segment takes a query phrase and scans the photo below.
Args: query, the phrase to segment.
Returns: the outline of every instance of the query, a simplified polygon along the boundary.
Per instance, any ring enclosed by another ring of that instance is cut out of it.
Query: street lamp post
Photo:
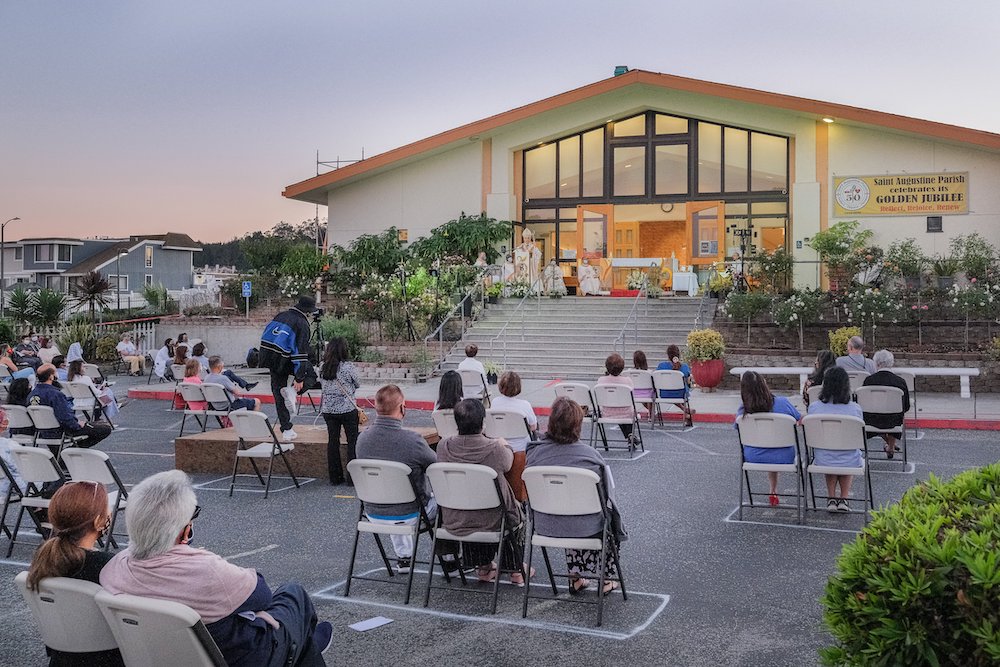
[[[4,231],[7,224],[11,222],[20,220],[20,217],[12,217],[0,225],[0,318],[3,318],[5,314],[4,265],[5,244],[4,243]]]

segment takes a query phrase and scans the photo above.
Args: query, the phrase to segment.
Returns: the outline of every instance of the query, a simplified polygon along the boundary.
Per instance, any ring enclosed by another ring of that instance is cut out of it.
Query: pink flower
[[[921,309],[926,311],[927,309],[928,311],[928,307],[927,305],[923,305]]]
[[[911,306],[911,310],[917,310],[917,306],[916,305],[912,305],[914,306]]]
[[[977,282],[977,279],[974,277],[970,279],[970,282],[973,283]]]

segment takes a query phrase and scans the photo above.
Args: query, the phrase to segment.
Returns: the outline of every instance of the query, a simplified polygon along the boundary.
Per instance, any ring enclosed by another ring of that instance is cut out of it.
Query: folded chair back
[[[807,393],[810,403],[819,402],[820,398],[819,398],[822,391],[822,385],[814,385],[807,388]]]
[[[897,387],[879,386],[863,386],[856,391],[857,401],[863,412],[878,414],[903,414],[903,391]]]
[[[783,448],[797,444],[796,419],[790,415],[775,413],[756,413],[743,415],[736,420],[737,428],[741,445],[751,446],[763,448]]]
[[[598,487],[601,477],[595,472],[581,468],[560,466],[535,466],[526,468],[522,475],[527,491],[530,505],[533,510],[547,514],[563,516],[574,516],[604,513]]]
[[[569,398],[583,407],[593,411],[594,405],[590,387],[582,383],[576,383],[564,382],[558,384],[553,387],[556,397],[564,397]]]
[[[224,667],[227,663],[196,612],[183,604],[164,600],[127,595],[112,595],[102,589],[95,597],[98,606],[117,641],[125,663],[130,667]]]
[[[231,403],[230,397],[226,389],[222,385],[215,383],[202,383],[200,386],[205,399],[208,403],[209,409],[216,410],[228,410]]]
[[[45,578],[38,582],[37,590],[29,590],[27,584],[27,572],[21,572],[15,577],[15,581],[33,616],[45,645],[53,650],[77,653],[103,651],[118,648],[117,642],[95,601],[96,594],[103,589],[97,584],[84,580],[61,577]]]
[[[802,420],[805,442],[808,447],[815,449],[840,450],[865,449],[865,423],[861,418],[845,415],[817,415],[806,415]]]
[[[684,376],[682,372],[674,370],[656,370],[651,375],[654,388],[658,391],[678,391],[686,388]]]
[[[266,414],[259,412],[242,409],[228,413],[239,437],[246,441],[254,440],[262,442],[274,442],[276,439]]]
[[[118,478],[111,465],[109,457],[105,452],[95,449],[73,448],[65,448],[60,455],[68,470],[73,481],[88,481],[97,482],[107,486],[117,485],[121,488]]]
[[[459,373],[461,375],[463,387],[463,394],[468,398],[478,398],[487,391],[485,380],[480,372],[473,370],[460,370]]]
[[[1,407],[7,416],[9,428],[14,429],[31,428],[35,427],[27,408],[22,406],[5,404]]]
[[[634,408],[634,403],[632,396],[632,388],[626,385],[608,384],[598,384],[592,390],[598,409],[613,408]]]
[[[454,416],[454,411],[451,409],[441,409],[432,411],[432,418],[436,429],[441,439],[448,437],[458,435],[458,431]]]
[[[204,402],[207,400],[206,399],[203,391],[201,385],[192,383],[180,382],[177,389],[190,410],[191,403]]]
[[[69,394],[71,398],[84,404],[91,404],[98,399],[98,395],[96,389],[91,383],[72,381],[63,384],[64,387],[68,388]]]
[[[857,389],[863,386],[864,380],[870,375],[864,371],[848,371],[850,386],[852,393],[857,391]]]
[[[105,378],[97,365],[84,363],[82,367],[83,374],[92,379],[96,383],[100,383],[104,382]]]
[[[634,389],[644,390],[645,389],[649,390],[654,389],[653,381],[651,372],[647,370],[635,369],[627,369],[621,372],[621,376],[631,378],[634,385]]]
[[[520,413],[509,411],[487,410],[485,419],[483,432],[486,437],[510,439],[515,438],[530,438],[530,430],[525,417]]]
[[[41,430],[50,430],[61,429],[61,425],[55,415],[52,407],[44,405],[30,405],[27,409],[28,413],[31,418],[36,429]]]
[[[435,463],[428,467],[426,473],[438,505],[445,508],[455,510],[481,510],[497,508],[503,504],[497,489],[497,472],[491,468],[476,464],[446,463]]]
[[[399,504],[415,502],[416,498],[409,475],[411,471],[409,466],[400,462],[369,459],[356,459],[349,462],[347,468],[355,487],[355,494],[363,503],[386,504]]]
[[[8,448],[14,458],[17,468],[23,480],[27,483],[33,483],[37,486],[46,482],[51,482],[63,479],[63,475],[56,465],[53,453],[46,447],[29,447],[21,445],[13,445]]]

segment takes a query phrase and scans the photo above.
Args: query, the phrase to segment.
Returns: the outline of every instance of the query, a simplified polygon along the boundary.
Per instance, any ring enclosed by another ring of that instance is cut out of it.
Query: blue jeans
[[[278,667],[288,664],[306,667],[325,667],[326,663],[321,653],[323,646],[317,646],[311,639],[317,623],[317,616],[312,602],[304,588],[299,584],[292,583],[280,586],[274,591],[272,605],[266,610],[280,624],[280,628],[272,631],[273,639],[272,652],[267,663],[268,667]]]

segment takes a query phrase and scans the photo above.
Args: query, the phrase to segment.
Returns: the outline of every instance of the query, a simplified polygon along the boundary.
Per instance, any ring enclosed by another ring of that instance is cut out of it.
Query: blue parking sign
[[[242,281],[242,297],[247,298],[251,296],[252,289],[252,285],[251,281]]]

